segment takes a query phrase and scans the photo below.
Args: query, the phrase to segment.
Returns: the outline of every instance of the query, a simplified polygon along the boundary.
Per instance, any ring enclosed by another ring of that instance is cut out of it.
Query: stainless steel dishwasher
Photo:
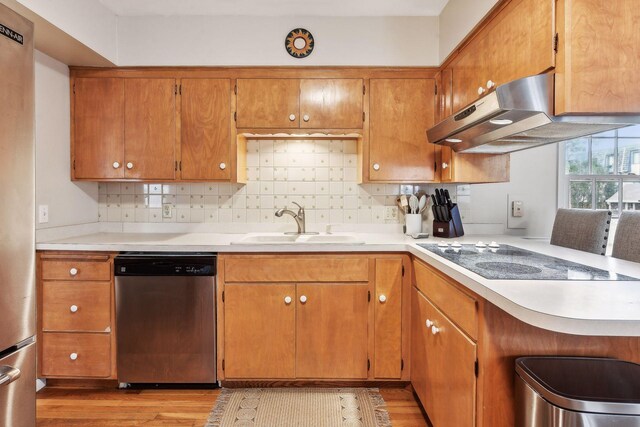
[[[115,259],[117,362],[118,382],[144,384],[144,383],[163,384],[190,383],[207,384],[216,383],[215,322],[215,290],[216,256],[211,253],[186,253],[122,252]]]

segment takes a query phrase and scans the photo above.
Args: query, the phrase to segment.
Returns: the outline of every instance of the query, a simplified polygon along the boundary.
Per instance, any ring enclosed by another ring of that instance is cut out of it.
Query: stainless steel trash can
[[[516,360],[516,427],[640,427],[640,365],[615,359],[572,357],[523,357]]]

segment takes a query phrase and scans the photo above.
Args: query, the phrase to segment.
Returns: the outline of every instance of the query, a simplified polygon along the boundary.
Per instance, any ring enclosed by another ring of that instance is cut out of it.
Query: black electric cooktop
[[[639,279],[619,274],[577,263],[549,256],[512,246],[503,244],[498,247],[487,247],[479,248],[472,244],[465,244],[455,248],[450,245],[446,247],[435,244],[419,244],[417,245],[483,277],[492,280],[565,280],[588,281],[634,281]]]

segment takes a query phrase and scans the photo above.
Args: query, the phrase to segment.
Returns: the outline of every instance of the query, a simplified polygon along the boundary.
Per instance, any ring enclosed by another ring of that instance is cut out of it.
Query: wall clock
[[[301,28],[297,28],[288,33],[285,39],[285,48],[290,55],[295,58],[304,58],[310,55],[314,48],[314,39],[312,34],[308,30]]]

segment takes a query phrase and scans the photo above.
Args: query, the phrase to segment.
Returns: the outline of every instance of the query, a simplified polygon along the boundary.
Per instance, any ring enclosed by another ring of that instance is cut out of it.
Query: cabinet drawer
[[[42,316],[42,326],[44,331],[75,331],[98,332],[110,332],[111,318],[111,291],[110,282],[63,282],[49,281],[43,283]]]
[[[429,267],[422,263],[414,261],[414,268],[417,288],[422,292],[443,312],[458,326],[474,339],[477,339],[478,334],[477,303],[475,299],[459,290],[444,277],[434,271]]]
[[[47,376],[72,377],[94,377],[105,378],[111,376],[110,334],[56,333],[43,333],[42,340],[42,375]]]
[[[86,280],[91,281],[100,280],[109,281],[111,278],[111,263],[107,257],[103,260],[91,260],[80,258],[50,259],[43,258],[42,263],[42,276],[43,280],[76,280],[81,281]]]
[[[293,256],[263,257],[258,256],[254,257],[229,257],[225,259],[225,282],[367,282],[369,278],[369,260],[365,257],[344,256],[323,258],[316,256],[309,257],[303,256],[298,257]]]

